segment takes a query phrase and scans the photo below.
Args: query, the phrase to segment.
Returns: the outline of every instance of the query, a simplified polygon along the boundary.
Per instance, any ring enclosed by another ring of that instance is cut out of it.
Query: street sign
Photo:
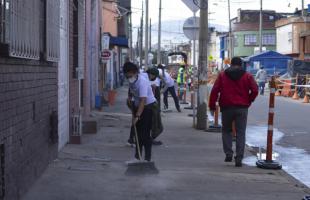
[[[187,19],[186,19],[183,26],[183,32],[186,37],[191,40],[195,40],[199,39],[199,17],[191,17]]]
[[[104,60],[109,60],[110,59],[112,54],[110,50],[103,50],[101,53],[101,58]]]
[[[199,9],[199,7],[192,1],[194,0],[182,0],[183,3],[194,13],[196,13]]]
[[[102,42],[101,40],[102,44],[100,45],[102,45],[102,49],[105,50],[105,49],[109,49],[110,37],[108,34],[103,34],[102,37]]]

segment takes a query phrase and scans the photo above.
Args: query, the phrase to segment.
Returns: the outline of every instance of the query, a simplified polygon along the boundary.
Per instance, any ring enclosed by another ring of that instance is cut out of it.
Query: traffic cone
[[[296,88],[293,96],[292,99],[297,100],[299,99],[298,93]]]
[[[309,102],[309,97],[306,93],[303,100],[303,103],[309,103],[310,101]]]

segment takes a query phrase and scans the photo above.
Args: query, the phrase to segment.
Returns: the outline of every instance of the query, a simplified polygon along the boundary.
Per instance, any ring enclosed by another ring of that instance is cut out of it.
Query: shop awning
[[[110,45],[112,45],[122,47],[129,48],[128,43],[128,39],[125,37],[115,37],[111,36],[110,39]]]

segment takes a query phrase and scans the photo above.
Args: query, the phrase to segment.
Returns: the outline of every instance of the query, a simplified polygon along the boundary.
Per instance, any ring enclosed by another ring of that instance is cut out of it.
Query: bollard
[[[258,160],[256,163],[257,167],[265,169],[281,169],[282,167],[282,165],[277,162],[272,160],[272,150],[273,130],[274,115],[275,99],[275,89],[276,91],[275,84],[275,77],[273,76],[270,82],[270,89],[269,108],[268,122],[267,141],[266,160]]]
[[[182,102],[181,100],[180,104],[188,104],[188,102],[186,100],[186,93],[187,87],[186,89],[186,84],[184,84],[184,86],[179,89],[183,91],[183,95],[181,96]]]
[[[190,106],[186,107],[183,108],[185,109],[189,109],[189,110],[193,109],[194,101],[195,101],[194,94],[194,90],[193,86],[190,90],[191,97]]]
[[[219,119],[218,121],[219,115],[219,105],[217,101],[216,104],[216,109],[214,115],[214,123],[215,124],[209,125],[205,131],[210,132],[221,132],[222,130],[222,126],[218,124],[220,123],[218,123]]]
[[[299,99],[298,92],[298,86],[297,88],[298,83],[298,79],[299,75],[297,74],[296,78],[296,82],[295,85],[296,83],[295,90],[294,94],[292,98],[292,99],[297,100]]]

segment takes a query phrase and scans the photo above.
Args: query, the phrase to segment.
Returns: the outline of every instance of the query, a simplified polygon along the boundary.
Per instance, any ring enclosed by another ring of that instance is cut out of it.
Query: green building
[[[259,22],[260,10],[243,10],[239,9],[237,17],[231,20],[232,34],[234,39],[233,44],[233,55],[235,56],[246,57],[254,54],[258,52],[259,48]],[[262,44],[263,50],[276,50],[276,34],[275,21],[281,18],[282,16],[281,14],[277,14],[275,11],[263,10],[263,25],[262,40]]]

